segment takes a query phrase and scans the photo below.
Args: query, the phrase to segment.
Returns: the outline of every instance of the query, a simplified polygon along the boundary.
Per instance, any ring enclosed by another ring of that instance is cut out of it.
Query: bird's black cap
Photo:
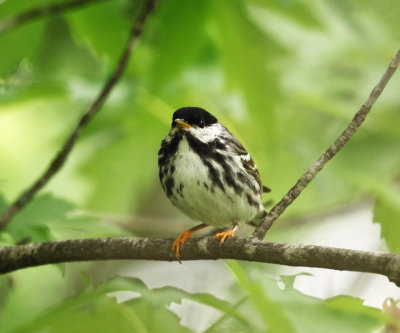
[[[172,126],[174,126],[175,120],[181,120],[188,124],[192,126],[198,126],[202,127],[206,126],[211,125],[219,121],[211,114],[205,110],[201,108],[197,107],[184,107],[175,111],[173,115],[173,119]]]

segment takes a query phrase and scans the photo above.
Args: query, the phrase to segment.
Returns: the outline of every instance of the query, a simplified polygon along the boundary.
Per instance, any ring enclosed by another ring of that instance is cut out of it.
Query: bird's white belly
[[[213,183],[209,175],[209,169],[203,162],[200,157],[189,148],[187,142],[182,141],[176,156],[174,176],[175,180],[179,180],[174,187],[174,197],[172,200],[175,206],[192,219],[200,221],[206,224],[218,227],[226,227],[234,223],[248,222],[252,220],[261,209],[249,204],[245,193],[237,195],[231,187],[227,186],[222,178],[223,171],[220,165],[216,163],[212,163],[213,167],[217,169],[222,183],[224,185],[225,191]]]

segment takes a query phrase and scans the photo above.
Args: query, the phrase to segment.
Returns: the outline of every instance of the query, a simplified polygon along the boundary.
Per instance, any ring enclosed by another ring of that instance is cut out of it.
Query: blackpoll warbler
[[[184,107],[174,112],[171,130],[162,142],[158,155],[159,175],[162,187],[172,204],[193,220],[197,220],[203,223],[188,230],[183,231],[173,244],[172,250],[180,261],[180,250],[185,241],[191,237],[191,233],[207,226],[222,227],[232,226],[231,230],[216,234],[222,245],[227,237],[232,237],[239,223],[258,222],[265,216],[266,212],[262,202],[261,193],[271,191],[262,185],[258,171],[252,159],[240,142],[211,114],[202,108],[194,107]]]

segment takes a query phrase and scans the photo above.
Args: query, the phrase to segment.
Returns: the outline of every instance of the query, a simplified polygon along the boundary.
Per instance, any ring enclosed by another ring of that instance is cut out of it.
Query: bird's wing
[[[253,160],[241,143],[232,135],[224,138],[232,151],[236,154],[240,156],[243,166],[247,173],[251,175],[255,179],[259,185],[262,192],[267,193],[272,190],[267,187],[262,185],[259,172]]]

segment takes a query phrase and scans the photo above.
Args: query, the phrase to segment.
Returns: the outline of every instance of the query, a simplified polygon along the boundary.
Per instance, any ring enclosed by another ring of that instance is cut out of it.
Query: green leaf
[[[357,29],[359,28],[356,24],[361,13],[363,15],[373,13],[373,16],[378,18],[384,22],[394,36],[398,38],[400,37],[399,31],[400,29],[400,23],[397,17],[400,10],[399,6],[399,2],[395,0],[388,0],[383,3],[378,0],[368,0],[361,2],[354,0],[339,0],[331,2],[331,5],[340,11],[340,15],[348,20],[350,24],[355,24]]]
[[[38,196],[20,212],[16,216],[11,223],[7,225],[5,231],[11,235],[16,242],[23,241],[35,242],[52,240],[57,239],[80,238],[125,235],[122,231],[116,227],[99,221],[99,219],[83,213],[78,213],[75,207],[72,203],[62,199],[56,198],[50,194],[44,194]]]
[[[339,296],[328,299],[326,302],[327,309],[331,309],[334,311],[345,311],[349,316],[353,316],[355,322],[359,322],[366,319],[373,321],[381,321],[386,318],[383,313],[375,308],[363,305],[363,300],[357,298],[345,296]]]
[[[54,82],[43,82],[31,84],[27,85],[29,86],[20,87],[17,89],[9,89],[6,94],[0,94],[0,104],[1,102],[0,112],[11,112],[15,111],[19,109],[29,109],[29,105],[31,107],[36,104],[43,104],[43,101],[46,101],[46,103],[50,103],[58,99],[65,98],[67,94],[67,90],[64,84],[59,83]]]
[[[362,305],[362,300],[348,296],[341,296],[326,300],[325,301],[311,296],[305,295],[292,287],[294,277],[281,277],[285,287],[282,291],[277,285],[277,282],[273,279],[266,278],[258,272],[257,275],[257,281],[261,282],[273,300],[279,303],[285,310],[292,323],[296,327],[296,331],[300,333],[313,332],[325,332],[329,333],[342,332],[354,333],[373,332],[385,323],[385,317],[379,309],[369,307]]]
[[[96,140],[101,143],[101,148],[94,151],[80,168],[81,172],[90,183],[92,189],[87,200],[87,208],[94,210],[99,210],[106,212],[130,213],[135,210],[145,198],[151,187],[157,180],[157,154],[162,137],[156,137],[154,133],[164,133],[168,132],[168,127],[153,115],[150,111],[150,106],[137,103],[134,96],[129,98],[131,104],[124,105],[122,109],[116,104],[112,114],[102,114],[98,119],[102,124],[98,126],[98,130],[92,138],[87,137],[87,141]],[[115,120],[121,119],[120,123]]]
[[[67,13],[66,16],[71,27],[73,33],[79,41],[88,45],[95,53],[100,58],[105,57],[113,64],[117,61],[128,39],[129,33],[132,25],[130,21],[133,20],[128,10],[128,6],[129,2],[125,0],[113,0],[99,3],[93,6],[87,7],[78,11]],[[137,13],[140,7],[140,1],[134,3],[134,9]]]
[[[263,319],[265,324],[268,328],[268,332],[278,333],[279,332],[284,332],[288,333],[292,332],[296,332],[295,329],[285,311],[286,310],[269,297],[260,284],[250,279],[241,265],[237,261],[229,261],[229,266],[237,278],[242,289],[249,295],[249,299]]]
[[[392,181],[387,179],[387,173],[379,174],[375,178],[357,175],[351,179],[354,182],[367,193],[376,198],[376,202],[373,211],[373,222],[381,224],[381,235],[385,240],[390,251],[396,253],[400,253],[400,235],[398,231],[400,224],[400,191],[397,185],[394,186]]]
[[[239,312],[235,310],[234,306],[228,302],[220,299],[210,294],[204,293],[190,293],[178,288],[168,286],[159,288],[148,289],[146,285],[138,278],[117,278],[110,281],[108,285],[114,289],[107,292],[119,290],[132,290],[140,293],[142,298],[149,304],[156,308],[162,308],[169,305],[173,302],[180,303],[183,298],[194,301],[221,311],[233,317],[242,324],[248,324],[248,319]],[[139,299],[136,299],[132,301],[133,303]]]
[[[0,17],[5,18],[12,17],[23,12],[29,11],[35,8],[45,6],[51,4],[53,4],[65,2],[65,0],[31,0],[28,2],[24,0],[14,0],[12,1],[2,1],[0,4]]]
[[[60,81],[64,84],[69,81],[72,77],[77,76],[82,79],[87,78],[93,81],[100,76],[101,80],[104,80],[100,70],[100,64],[96,57],[94,57],[89,48],[85,45],[79,44],[73,37],[67,20],[63,17],[55,16],[48,20],[44,30],[43,37],[41,41],[35,63],[36,67],[35,69],[36,79],[47,80],[51,82]]]
[[[3,232],[0,233],[0,246],[5,246],[14,245],[14,239],[11,234],[8,233],[3,231]]]
[[[4,274],[0,276],[0,313],[4,313],[4,308],[6,307],[12,285],[12,278],[8,275]],[[0,320],[0,328],[1,326],[1,318]]]
[[[49,312],[28,324],[16,330],[15,332],[41,332],[45,331],[60,332],[60,333],[89,331],[104,332],[127,332],[131,331],[136,332],[149,332],[144,325],[139,315],[136,311],[125,304],[118,304],[112,299],[104,295],[94,295],[93,300],[83,299],[79,302],[74,302],[70,304],[67,302],[55,310]]]
[[[310,6],[309,2],[302,0],[290,0],[286,1],[266,0],[252,0],[257,4],[261,5],[266,9],[273,11],[276,15],[280,15],[284,16],[289,20],[293,21],[297,21],[307,27],[312,28],[322,28],[322,25],[320,19],[313,10],[313,6]]]
[[[264,331],[266,326],[273,332],[288,332],[288,328],[295,332],[301,333],[312,332],[344,332],[353,333],[372,332],[385,323],[386,318],[379,309],[363,306],[361,299],[345,296],[336,297],[325,301],[311,296],[305,295],[293,288],[294,276],[283,276],[278,287],[278,282],[273,278],[267,276],[263,270],[248,264],[242,264],[232,261],[228,263],[238,280],[238,286],[234,288],[239,293],[239,286],[248,296],[248,300],[237,309],[253,313],[252,325],[257,322],[257,312],[263,319],[265,327],[257,329]],[[258,312],[247,309],[246,306],[250,306]],[[218,331],[219,326],[215,326],[212,332]]]
[[[179,75],[184,69],[193,64],[194,60],[204,48],[204,44],[206,37],[206,27],[210,4],[210,0],[194,1],[187,1],[174,0],[166,2],[161,2],[157,12],[157,16],[160,21],[164,23],[156,37],[157,39],[152,46],[152,50],[154,57],[153,63],[148,74],[151,79],[150,86],[152,90],[157,90],[164,86]],[[177,13],[185,13],[182,15],[177,15]]]
[[[29,25],[23,26],[16,30],[11,31],[4,34],[0,35],[0,50],[7,50],[7,52],[2,52],[2,56],[0,58],[0,79],[6,79],[17,71],[22,61],[27,59],[28,63],[33,61],[36,54],[41,36],[43,31],[44,23],[39,21]],[[28,71],[24,67],[23,70]]]
[[[0,331],[5,333],[14,332],[16,327],[32,320],[44,312],[51,307],[60,302],[65,298],[68,293],[66,290],[66,280],[62,278],[59,270],[53,265],[48,265],[40,267],[22,270],[6,275],[9,279],[9,284],[7,290],[7,299],[1,310],[0,323]],[[21,313],[25,314],[22,317]]]
[[[373,213],[374,217],[373,218],[374,222],[379,223],[381,227],[381,235],[385,240],[388,247],[391,252],[396,253],[400,253],[400,235],[399,231],[400,223],[400,199],[397,204],[393,204],[390,199],[390,201],[379,199],[375,204]]]
[[[90,284],[77,296],[65,299],[28,322],[20,326],[15,332],[40,332],[44,330],[59,332],[70,332],[87,331],[106,332],[117,331],[126,332],[130,331],[139,332],[189,332],[190,330],[180,325],[177,317],[166,307],[173,302],[181,302],[182,298],[188,298],[220,309],[240,319],[237,313],[233,311],[228,302],[222,301],[211,295],[187,293],[179,289],[170,287],[158,288],[149,290],[140,279],[119,277],[96,285]],[[118,291],[132,291],[139,292],[141,296],[119,304],[111,297],[106,295]],[[66,321],[70,324],[65,325]]]
[[[280,93],[277,81],[277,74],[273,66],[268,66],[268,62],[272,62],[276,56],[285,52],[271,37],[264,34],[250,17],[246,7],[246,1],[237,1],[228,2],[217,2],[214,8],[215,12],[214,21],[217,30],[215,36],[225,76],[229,87],[239,90],[244,99],[247,111],[251,116],[252,124],[258,124],[258,120],[263,126],[263,134],[268,133],[268,137],[273,137],[274,129],[275,107]]]
[[[36,54],[38,45],[43,31],[44,23],[41,21],[35,21],[28,24],[0,34],[0,50],[3,50],[2,55],[0,58],[0,79],[5,78],[15,72],[24,59],[31,61]],[[15,0],[11,1],[2,1],[0,4],[0,19],[7,19],[36,6],[48,3],[46,0],[36,0],[28,1]]]

